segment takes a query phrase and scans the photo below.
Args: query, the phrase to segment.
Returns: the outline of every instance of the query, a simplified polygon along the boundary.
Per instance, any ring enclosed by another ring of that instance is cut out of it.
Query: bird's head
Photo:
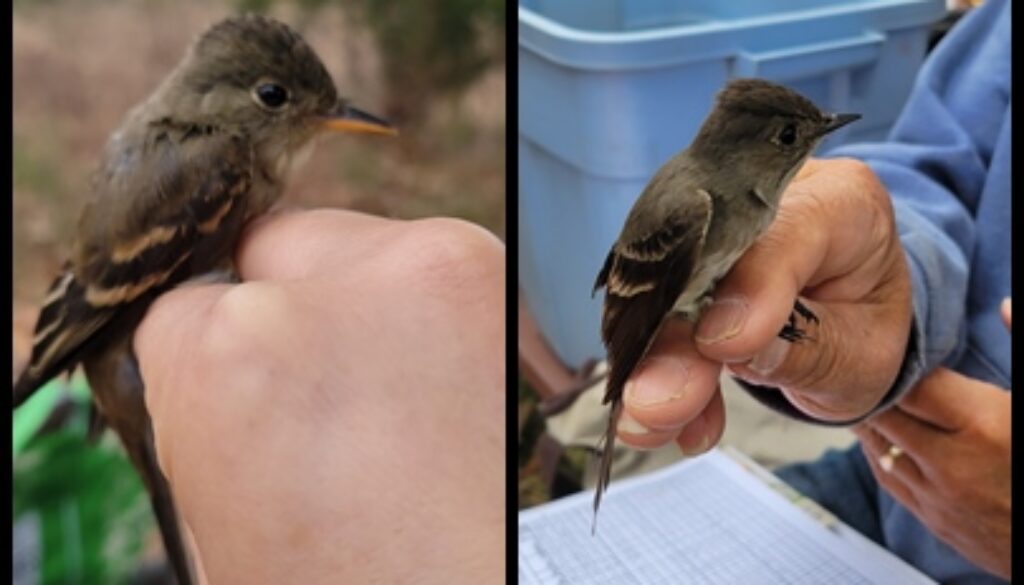
[[[185,122],[246,130],[257,145],[278,142],[289,151],[299,149],[323,130],[395,134],[394,129],[385,121],[356,109],[339,96],[331,77],[318,56],[302,37],[283,23],[266,17],[248,15],[229,18],[216,24],[200,36],[176,70],[157,94],[164,109]]]
[[[780,191],[826,135],[861,117],[857,114],[831,114],[823,112],[809,100],[798,93],[783,86],[760,79],[737,79],[730,82],[718,95],[715,108],[706,120],[693,144],[694,152],[735,168],[737,175],[751,177],[766,182],[765,190]]]

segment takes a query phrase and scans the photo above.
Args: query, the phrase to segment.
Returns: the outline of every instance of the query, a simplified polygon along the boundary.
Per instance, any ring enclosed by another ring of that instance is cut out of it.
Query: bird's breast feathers
[[[672,312],[679,313],[692,322],[698,320],[702,311],[708,303],[708,297],[713,293],[715,285],[724,276],[743,253],[745,248],[740,249],[722,250],[711,253],[702,258],[683,291],[678,297],[672,308]]]
[[[294,151],[286,148],[281,150],[273,155],[273,165],[275,178],[282,181],[286,180],[293,174],[301,169],[310,159],[315,149],[316,145],[315,140],[311,140]]]

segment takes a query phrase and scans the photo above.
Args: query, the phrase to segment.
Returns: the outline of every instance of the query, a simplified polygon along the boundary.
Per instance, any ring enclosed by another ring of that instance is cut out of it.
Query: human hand
[[[854,427],[872,471],[879,483],[938,537],[973,563],[1005,579],[1011,578],[1011,394],[997,387],[941,368],[925,378],[895,406]],[[903,453],[893,458],[890,473],[880,466],[879,459],[895,444]]]
[[[392,221],[349,212],[321,211],[274,214],[250,228],[235,257],[244,284],[187,286],[163,295],[149,311],[135,338],[153,424],[159,461],[172,486],[181,513],[192,532],[205,577],[212,583],[493,582],[504,576],[504,453],[505,371],[504,248],[480,228],[452,220]]]
[[[1002,302],[1001,309],[1001,313],[1005,326],[1006,324],[1007,329],[1011,329],[1011,306],[1012,302],[1009,297]]]
[[[724,429],[724,406],[717,383],[723,363],[732,373],[752,383],[779,388],[794,406],[815,418],[832,421],[848,420],[864,415],[877,405],[896,379],[905,353],[912,317],[910,279],[887,191],[867,166],[854,160],[809,160],[786,191],[773,225],[744,255],[717,287],[714,304],[706,310],[694,333],[692,326],[678,319],[668,320],[624,392],[624,420],[618,436],[626,443],[639,447],[656,447],[675,438],[687,454],[701,453],[717,443]],[[798,321],[813,339],[792,344],[776,337],[790,316],[797,294],[821,321],[817,326]]]

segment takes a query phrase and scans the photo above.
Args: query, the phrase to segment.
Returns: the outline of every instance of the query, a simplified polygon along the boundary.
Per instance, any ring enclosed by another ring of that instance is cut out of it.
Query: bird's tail
[[[169,562],[179,585],[191,585],[196,582],[193,576],[193,570],[183,538],[179,518],[169,485],[158,465],[153,442],[148,441],[141,444],[137,454],[132,455],[139,470],[144,474],[153,510],[156,517]]]
[[[116,429],[131,461],[140,474],[148,493],[166,551],[167,557],[176,578],[177,585],[193,585],[195,581],[188,553],[183,540],[178,516],[169,485],[158,464],[153,440],[151,423],[147,416],[145,433],[139,431],[138,427],[133,431],[126,429]]]
[[[610,480],[610,473],[612,464],[618,417],[622,407],[622,401],[617,399],[609,410],[608,424],[599,448],[600,452],[599,472],[595,492],[593,507],[594,514],[592,524],[592,535],[596,533],[597,516],[603,494],[607,490]]]
[[[148,492],[165,548],[168,560],[175,574],[178,585],[191,585],[196,582],[169,483],[159,466],[154,441],[152,423],[144,402],[144,386],[137,361],[131,349],[131,335],[125,334],[116,339],[104,352],[90,355],[83,365],[95,401],[100,408],[96,416],[117,433],[133,465],[139,473]]]

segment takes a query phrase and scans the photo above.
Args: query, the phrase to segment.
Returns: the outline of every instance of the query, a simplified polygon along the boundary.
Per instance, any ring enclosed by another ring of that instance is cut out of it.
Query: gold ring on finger
[[[891,445],[886,453],[879,457],[878,462],[879,466],[887,473],[891,472],[898,457],[903,454],[902,449],[896,445]]]

